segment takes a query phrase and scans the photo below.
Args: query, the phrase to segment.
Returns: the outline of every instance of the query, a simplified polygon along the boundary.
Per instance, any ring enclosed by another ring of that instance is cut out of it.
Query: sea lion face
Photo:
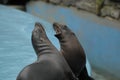
[[[53,23],[53,27],[56,33],[55,35],[58,39],[62,39],[66,38],[69,39],[69,37],[70,37],[75,34],[65,25],[64,25],[57,23]]]
[[[34,41],[33,45],[36,41],[36,43],[39,42],[40,43],[45,40],[43,39],[46,38],[46,34],[44,29],[40,23],[35,23],[35,27],[33,31],[32,32],[32,43]]]
[[[42,45],[46,44],[46,43],[48,39],[47,37],[44,29],[40,23],[35,23],[35,26],[33,31],[32,32],[32,44],[34,49],[37,55],[41,49],[40,45]]]

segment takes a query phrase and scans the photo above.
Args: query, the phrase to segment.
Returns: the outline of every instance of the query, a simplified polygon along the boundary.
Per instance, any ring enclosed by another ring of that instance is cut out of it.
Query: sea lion
[[[86,65],[86,56],[84,51],[82,47],[75,34],[65,25],[64,25],[57,23],[53,23],[53,27],[56,33],[55,35],[58,39],[60,44],[61,50],[61,52],[65,58],[73,72],[80,80],[93,80],[91,77],[90,78],[87,72]]]
[[[77,78],[75,78],[73,72],[72,74],[72,70],[69,67],[67,63],[64,59],[64,58],[54,46],[50,41],[47,36],[44,29],[40,23],[36,23],[35,26],[34,30],[32,32],[32,44],[35,51],[37,55],[37,61],[25,67],[19,74],[17,78],[17,80],[77,80]]]

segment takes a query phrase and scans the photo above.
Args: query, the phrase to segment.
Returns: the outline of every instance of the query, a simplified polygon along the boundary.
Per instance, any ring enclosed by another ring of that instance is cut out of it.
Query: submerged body
[[[86,65],[86,56],[83,49],[76,36],[66,25],[63,25],[58,23],[54,23],[53,25],[55,32],[56,30],[56,35],[55,35],[58,39],[60,43],[61,48],[61,52],[65,58],[73,72],[80,80],[92,80],[92,78],[90,78],[87,72]]]
[[[20,73],[17,78],[17,80],[77,80],[74,76],[71,70],[62,56],[59,52],[53,45],[49,40],[41,24],[37,23],[36,22],[35,27],[32,33],[32,41],[33,47],[36,53],[38,58],[37,57],[37,61],[25,67]]]

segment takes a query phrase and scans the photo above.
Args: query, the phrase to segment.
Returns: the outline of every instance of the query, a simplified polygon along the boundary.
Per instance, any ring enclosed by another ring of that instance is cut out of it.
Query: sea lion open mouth
[[[53,27],[56,33],[55,36],[57,36],[61,34],[62,33],[61,26],[61,25],[57,23],[53,23]]]

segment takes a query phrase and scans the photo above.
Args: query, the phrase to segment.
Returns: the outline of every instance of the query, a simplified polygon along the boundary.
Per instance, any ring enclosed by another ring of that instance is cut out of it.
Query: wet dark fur
[[[25,67],[19,74],[17,78],[17,80],[77,80],[74,76],[71,69],[69,67],[63,57],[59,52],[53,45],[48,38],[45,32],[45,31],[40,23],[36,23],[35,26],[35,27],[32,33],[32,44],[35,51],[37,55],[37,61]]]
[[[60,43],[61,48],[61,52],[65,58],[68,63],[70,67],[74,73],[79,79],[80,80],[93,80],[93,79],[89,77],[87,70],[85,64],[86,66],[86,57],[83,49],[76,36],[66,25],[63,25],[58,23],[54,23],[53,26],[53,27],[56,32],[55,36],[57,37]]]

